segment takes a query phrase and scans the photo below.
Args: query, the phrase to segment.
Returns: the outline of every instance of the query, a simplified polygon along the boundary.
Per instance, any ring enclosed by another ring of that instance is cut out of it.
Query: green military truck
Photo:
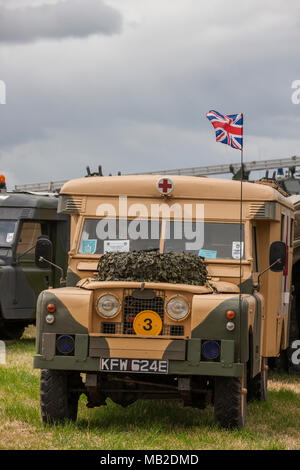
[[[66,269],[67,261],[67,254],[69,247],[69,216],[57,214],[57,208],[58,198],[53,194],[46,195],[6,191],[5,185],[2,181],[2,188],[0,194],[0,339],[5,340],[16,339],[21,337],[26,326],[35,323],[37,298],[40,292],[47,288],[59,286],[61,273],[49,264],[45,270],[35,266],[34,248],[39,237],[46,236],[53,242],[53,262]]]

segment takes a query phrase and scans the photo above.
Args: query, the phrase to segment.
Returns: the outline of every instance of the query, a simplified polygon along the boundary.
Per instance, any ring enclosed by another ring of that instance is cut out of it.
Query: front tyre
[[[65,371],[49,370],[41,370],[40,393],[40,400],[42,420],[44,424],[56,424],[63,423],[68,420],[73,421],[77,420],[78,402],[80,394],[79,390],[81,386],[81,379],[79,373],[69,373]]]
[[[243,377],[215,377],[214,404],[214,409],[215,423],[220,425],[221,427],[230,429],[237,428],[241,429],[245,426],[246,416],[246,404],[247,400],[246,397],[247,393],[246,386],[246,372]]]

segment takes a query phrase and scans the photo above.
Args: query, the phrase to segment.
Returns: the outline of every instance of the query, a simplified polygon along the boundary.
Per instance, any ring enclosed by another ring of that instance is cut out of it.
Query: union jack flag
[[[212,124],[215,130],[216,136],[216,141],[221,143],[226,144],[236,149],[242,150],[243,146],[243,114],[225,115],[211,109],[206,115],[209,120]]]

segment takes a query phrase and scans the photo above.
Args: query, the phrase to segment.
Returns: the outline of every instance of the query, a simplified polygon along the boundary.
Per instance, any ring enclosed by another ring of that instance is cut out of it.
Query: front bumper
[[[56,335],[52,333],[43,333],[41,354],[34,355],[34,368],[62,370],[73,370],[83,372],[100,371],[100,357],[104,358],[115,357],[119,358],[154,359],[169,360],[169,375],[190,375],[243,377],[244,365],[238,362],[234,362],[235,350],[235,342],[231,340],[221,340],[221,348],[219,361],[201,361],[201,339],[197,338],[189,339],[166,339],[154,337],[150,338],[132,337],[121,337],[117,338],[105,337],[92,337],[86,334],[75,334],[75,346],[74,355],[70,356],[56,355]]]

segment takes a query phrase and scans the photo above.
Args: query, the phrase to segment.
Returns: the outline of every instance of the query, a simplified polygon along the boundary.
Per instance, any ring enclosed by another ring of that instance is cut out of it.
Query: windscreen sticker
[[[115,252],[129,252],[130,246],[130,241],[128,240],[105,240],[104,243],[104,253]]]
[[[81,249],[81,253],[86,254],[95,254],[97,245],[97,240],[95,239],[91,239],[93,240],[82,240]]]
[[[243,258],[244,246],[244,242],[234,241],[232,243],[232,258],[234,259],[238,259]]]
[[[200,249],[198,253],[198,256],[200,256],[204,258],[208,258],[215,259],[217,256],[217,251],[211,250]]]
[[[11,243],[13,241],[14,233],[7,233],[6,239],[6,243]]]

